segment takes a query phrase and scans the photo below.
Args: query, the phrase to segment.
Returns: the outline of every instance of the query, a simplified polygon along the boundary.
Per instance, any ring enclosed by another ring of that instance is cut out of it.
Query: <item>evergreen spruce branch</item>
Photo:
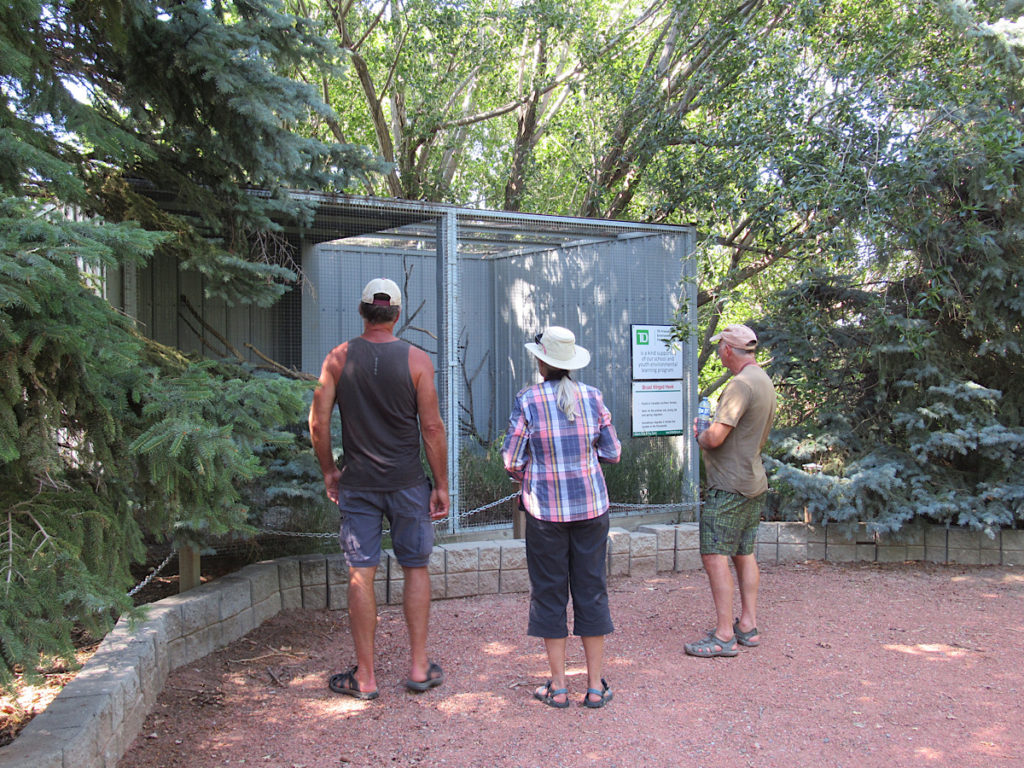
[[[339,188],[375,163],[364,150],[316,141],[291,130],[304,116],[328,112],[308,87],[291,84],[280,72],[330,51],[309,29],[265,2],[247,3],[222,16],[200,3],[179,4],[162,17],[162,9],[140,0],[125,0],[114,14],[81,15],[68,3],[18,3],[0,8],[0,54],[7,68],[0,117],[0,341],[0,508],[7,525],[2,573],[6,598],[0,609],[0,682],[7,682],[15,664],[32,670],[40,653],[71,655],[71,622],[79,620],[104,632],[111,616],[128,609],[120,585],[128,580],[128,564],[142,557],[142,533],[160,539],[186,535],[197,541],[229,531],[249,531],[241,490],[257,486],[269,456],[293,450],[294,434],[283,426],[301,419],[305,384],[258,376],[247,366],[203,365],[143,338],[127,319],[95,294],[82,265],[92,272],[144,264],[157,246],[208,276],[207,285],[230,300],[270,304],[296,276],[285,263],[253,253],[248,233],[309,220],[313,206],[289,198],[283,188]],[[183,201],[179,215],[162,213],[125,179],[143,179]],[[66,85],[72,81],[89,90],[89,103],[79,102]],[[271,191],[259,197],[243,187],[264,182]]]

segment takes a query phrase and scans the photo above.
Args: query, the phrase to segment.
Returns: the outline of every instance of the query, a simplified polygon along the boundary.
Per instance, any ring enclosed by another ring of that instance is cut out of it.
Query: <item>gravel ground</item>
[[[569,640],[571,708],[554,710],[531,698],[533,689],[547,678],[542,642],[526,636],[527,595],[497,595],[435,602],[432,614],[431,654],[448,675],[444,685],[420,696],[404,692],[406,634],[400,608],[381,607],[378,639],[380,698],[366,703],[329,692],[326,678],[354,663],[344,612],[290,612],[281,614],[229,647],[172,673],[139,738],[119,764],[120,768],[247,766],[298,768],[406,766],[552,767],[829,766],[868,768],[899,766],[1016,767],[1024,764],[1024,571],[1009,568],[813,563],[763,568],[760,617],[763,645],[726,660],[685,657],[681,648],[711,625],[712,608],[704,572],[670,573],[653,578],[612,580],[611,601],[616,632],[608,638],[606,673],[615,695],[606,709],[592,710],[576,706],[586,688],[582,650],[577,639]]]

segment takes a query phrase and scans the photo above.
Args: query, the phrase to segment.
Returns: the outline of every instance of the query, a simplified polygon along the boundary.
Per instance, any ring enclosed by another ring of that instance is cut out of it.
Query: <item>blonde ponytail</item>
[[[557,392],[557,405],[559,409],[563,411],[568,421],[574,422],[577,412],[578,389],[576,383],[572,381],[568,373],[559,380]]]

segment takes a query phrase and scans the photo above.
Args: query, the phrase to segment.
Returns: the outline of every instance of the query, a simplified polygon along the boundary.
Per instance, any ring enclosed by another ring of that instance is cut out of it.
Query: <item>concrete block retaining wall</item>
[[[132,627],[122,618],[88,662],[45,711],[34,718],[13,743],[0,749],[0,768],[114,768],[141,729],[170,672],[240,638],[282,610],[342,610],[347,608],[347,568],[340,554],[295,556],[253,565],[182,594],[163,599],[149,606],[146,619]],[[759,562],[769,564],[815,560],[842,562],[901,562],[909,560],[972,565],[1024,566],[1024,530],[1006,530],[993,539],[976,532],[924,526],[896,536],[873,534],[863,525],[841,532],[835,527],[773,522],[761,524],[755,549]],[[436,546],[428,565],[432,580],[432,596],[436,599],[529,591],[524,541],[510,540],[448,543]],[[701,568],[697,523],[640,525],[634,532],[612,527],[608,543],[608,570],[611,577],[649,577],[660,573]],[[376,576],[375,589],[379,604],[401,604],[404,584],[401,570],[391,551],[385,552]]]

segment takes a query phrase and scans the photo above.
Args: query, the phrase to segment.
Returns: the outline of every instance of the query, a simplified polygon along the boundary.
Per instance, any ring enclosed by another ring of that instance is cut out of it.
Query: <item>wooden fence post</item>
[[[201,585],[200,553],[198,547],[186,544],[179,549],[179,593],[186,591]]]
[[[525,517],[526,513],[517,502],[513,514],[513,539],[525,539]]]

